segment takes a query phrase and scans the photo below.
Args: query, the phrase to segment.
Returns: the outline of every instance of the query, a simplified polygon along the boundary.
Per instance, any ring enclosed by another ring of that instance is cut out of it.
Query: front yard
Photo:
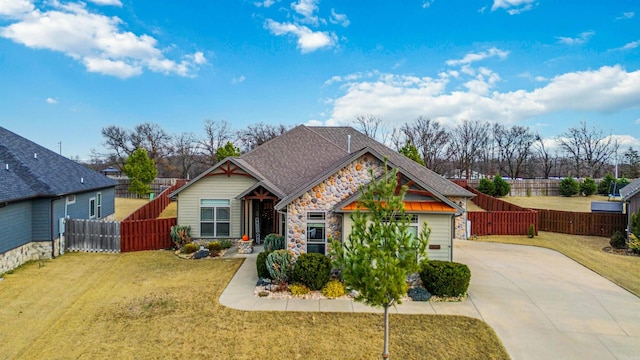
[[[165,250],[119,254],[69,253],[45,264],[32,263],[19,268],[0,282],[0,358],[77,358],[84,359],[107,358],[299,359],[378,359],[382,351],[382,314],[246,312],[229,309],[220,305],[217,299],[242,262],[238,259],[182,260]],[[508,359],[506,352],[491,328],[483,322],[468,317],[425,315],[391,315],[391,355],[398,359],[456,359],[467,358]]]

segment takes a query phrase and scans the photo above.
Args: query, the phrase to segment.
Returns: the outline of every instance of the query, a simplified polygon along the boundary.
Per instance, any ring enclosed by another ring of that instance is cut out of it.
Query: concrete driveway
[[[494,328],[510,355],[515,359],[640,359],[640,299],[597,274],[556,251],[535,247],[467,241],[457,241],[454,248],[454,260],[469,265],[472,275],[468,298],[475,306],[481,318]]]
[[[456,241],[454,245],[454,260],[469,265],[472,274],[468,299],[458,303],[436,302],[405,302],[392,312],[410,314],[453,314],[480,318],[493,327],[513,359],[640,359],[640,299],[623,289],[556,251],[536,247],[469,241]],[[247,258],[218,300],[222,305],[241,310],[350,312],[378,312],[382,311],[350,300],[312,300],[290,299],[273,300],[260,298],[252,295],[257,277],[255,266],[257,253],[239,256]]]

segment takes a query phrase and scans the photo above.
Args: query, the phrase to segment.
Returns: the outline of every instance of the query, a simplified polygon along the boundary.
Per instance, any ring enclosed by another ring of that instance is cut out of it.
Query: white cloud
[[[59,102],[55,99],[50,97],[45,100],[48,104],[56,104]]]
[[[640,40],[636,41],[630,42],[624,45],[624,46],[618,49],[622,50],[628,50],[638,48],[636,47],[640,46]]]
[[[122,2],[119,0],[88,0],[88,1],[98,5],[111,6],[115,6],[122,7]]]
[[[507,57],[510,51],[501,50],[494,47],[486,51],[477,53],[469,53],[465,55],[462,59],[457,59],[447,60],[446,64],[450,66],[465,65],[475,62],[483,60],[487,58],[498,56],[501,60]]]
[[[433,2],[436,0],[424,0],[422,6],[424,8],[429,8]]]
[[[435,78],[378,73],[374,79],[345,81],[341,88],[345,93],[333,100],[331,117],[325,122],[329,125],[350,124],[356,115],[366,113],[373,113],[394,124],[400,124],[423,115],[450,125],[455,125],[465,119],[509,123],[551,113],[566,111],[611,113],[625,109],[640,106],[640,70],[628,72],[620,66],[606,66],[596,70],[566,73],[548,80],[546,84],[531,91],[519,90],[504,92],[490,90],[501,78],[489,69],[479,69],[475,78],[471,79],[464,83],[465,90],[449,90],[449,76],[445,74]]]
[[[265,22],[265,27],[271,31],[274,35],[279,36],[291,34],[297,37],[297,47],[304,53],[312,52],[322,48],[329,48],[334,46],[337,41],[337,36],[333,33],[330,32],[312,31],[308,27],[292,23],[280,23],[270,19]]]
[[[625,20],[633,18],[635,14],[634,12],[625,12],[621,15],[623,16],[616,17],[616,20]]]
[[[5,16],[11,18],[18,18],[28,13],[32,12],[35,8],[31,1],[25,0],[0,0],[0,16]]]
[[[585,31],[587,32],[582,32],[579,36],[574,38],[566,37],[556,37],[560,43],[562,43],[568,45],[578,45],[586,43],[595,33],[594,31]]]
[[[298,0],[298,2],[291,3],[291,7],[297,14],[302,15],[302,18],[296,19],[299,22],[316,26],[321,22],[326,23],[326,21],[322,19],[319,19],[315,12],[319,10],[317,4],[320,0]]]
[[[232,78],[231,83],[232,84],[238,84],[244,82],[245,80],[246,79],[244,75],[239,75],[241,76]]]
[[[519,14],[523,12],[528,11],[533,9],[533,7],[537,5],[536,0],[494,0],[491,10],[495,11],[499,9],[505,9],[510,15],[514,15]]]
[[[336,13],[334,9],[331,9],[331,13],[330,22],[334,24],[339,24],[343,26],[344,27],[346,27],[350,25],[350,20],[348,19],[346,14],[342,14]]]
[[[325,81],[324,85],[326,86],[330,85],[334,83],[345,82],[351,82],[365,78],[370,78],[376,75],[381,74],[377,71],[372,71],[370,72],[362,72],[354,73],[342,76],[337,75],[330,78],[329,80]]]
[[[257,7],[263,7],[268,8],[274,4],[276,2],[273,0],[265,0],[261,2],[254,2],[254,5]]]
[[[145,68],[153,71],[190,77],[197,66],[207,62],[202,52],[184,56],[180,62],[167,59],[158,47],[157,40],[149,35],[137,35],[131,32],[120,30],[124,23],[117,17],[110,17],[88,11],[83,3],[73,3],[63,4],[53,1],[51,10],[32,9],[28,12],[13,12],[14,18],[19,19],[6,27],[0,27],[0,36],[7,38],[31,48],[51,50],[61,52],[84,64],[88,71],[125,78],[141,74]]]
[[[636,124],[640,124],[640,118],[638,119],[636,119],[635,122]]]

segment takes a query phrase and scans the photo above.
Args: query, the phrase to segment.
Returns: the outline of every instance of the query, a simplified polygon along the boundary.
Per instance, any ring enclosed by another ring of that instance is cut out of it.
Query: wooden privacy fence
[[[168,195],[185,184],[188,180],[178,180],[174,185],[166,189],[153,200],[146,204],[123,220],[121,224],[121,252],[164,249],[172,247],[173,244],[170,235],[170,230],[177,222],[176,218],[171,218],[157,219],[161,212],[172,202]]]
[[[136,211],[121,222],[106,222],[98,220],[90,220],[70,219],[66,220],[65,231],[65,247],[66,251],[113,252],[126,252],[148,250],[154,250],[171,248],[173,244],[170,235],[170,228],[176,224],[176,218],[157,218],[172,200],[167,195],[185,184],[186,180],[179,180],[172,186],[166,189],[156,198]]]
[[[121,224],[121,241],[120,252],[126,252],[165,249],[171,248],[173,245],[170,234],[170,230],[172,226],[176,225],[176,217],[171,218],[141,220],[123,221]]]
[[[65,222],[65,247],[66,251],[103,252],[116,252],[120,251],[120,223],[116,222],[107,222],[96,220],[68,219]]]
[[[625,234],[627,226],[627,214],[592,213],[572,212],[538,209],[539,219],[539,230],[544,231],[555,232],[576,235],[611,237],[617,230]]]
[[[488,211],[486,212],[468,212],[468,219],[471,223],[471,234],[480,236],[489,235],[527,235],[529,227],[532,223],[536,229],[537,235],[538,213],[535,211]]]
[[[487,195],[480,192],[469,186],[465,188],[476,195],[472,200],[478,206],[486,210],[486,212],[468,212],[468,219],[471,223],[471,234],[480,236],[489,235],[524,235],[528,234],[529,226],[533,223],[536,236],[538,232],[538,213],[534,210],[523,208],[518,206]]]
[[[173,186],[167,188],[153,200],[143,206],[131,214],[122,221],[124,222],[134,220],[143,220],[156,219],[162,212],[171,202],[171,200],[168,195],[182,186],[188,181],[186,180],[177,180]]]

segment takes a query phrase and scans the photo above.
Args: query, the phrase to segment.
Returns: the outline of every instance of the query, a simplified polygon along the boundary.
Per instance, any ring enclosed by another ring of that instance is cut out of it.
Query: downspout
[[[56,199],[52,198],[50,202],[50,226],[51,242],[52,248],[51,253],[52,259],[55,259],[55,244],[54,223],[54,203]]]

